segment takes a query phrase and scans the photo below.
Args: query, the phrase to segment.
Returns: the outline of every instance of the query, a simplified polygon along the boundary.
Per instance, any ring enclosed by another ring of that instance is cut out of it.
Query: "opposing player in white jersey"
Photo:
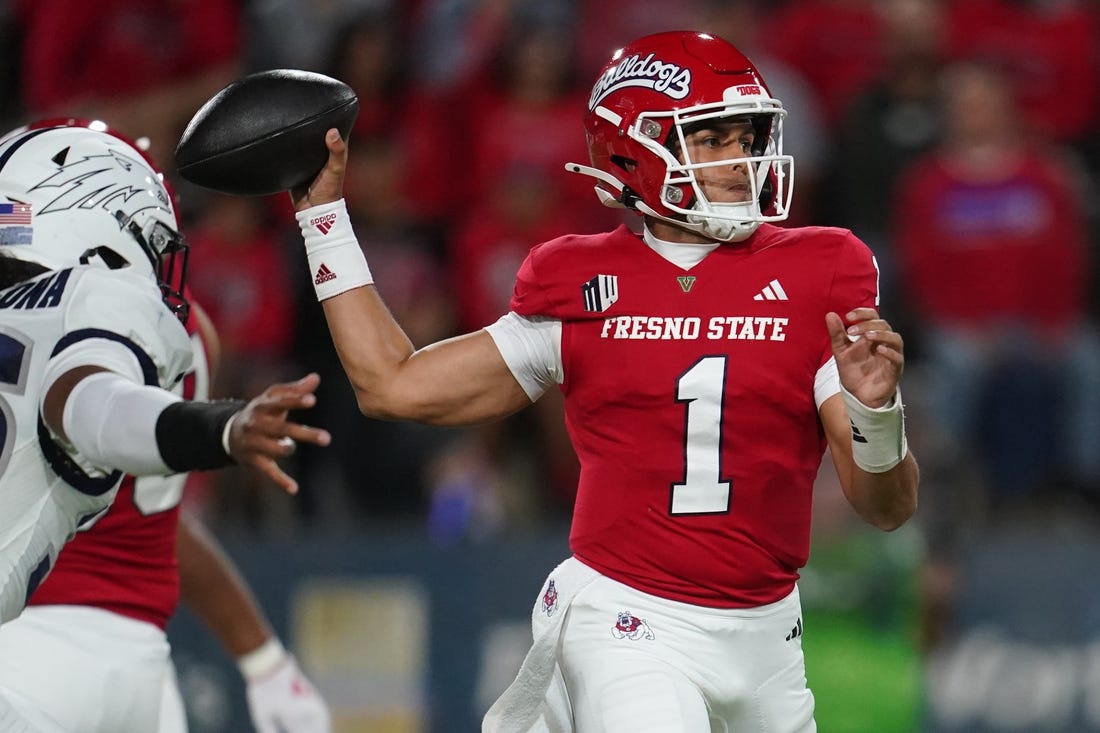
[[[328,132],[329,163],[309,187],[292,192],[310,265],[331,333],[364,414],[442,424],[477,423],[519,410],[556,385],[564,395],[567,426],[581,465],[568,559],[547,578],[533,609],[534,643],[517,679],[485,715],[483,731],[579,731],[583,733],[810,733],[816,729],[800,644],[813,625],[802,621],[796,580],[809,552],[812,488],[826,448],[830,450],[844,494],[857,513],[873,526],[890,531],[907,521],[917,506],[918,467],[906,444],[899,387],[904,361],[902,339],[878,313],[877,273],[871,251],[849,231],[825,227],[779,228],[790,203],[794,161],[781,151],[784,110],[750,61],[730,44],[706,33],[668,32],[639,39],[614,54],[594,84],[584,120],[591,164],[567,167],[595,178],[601,200],[641,214],[645,229],[563,237],[533,246],[517,276],[510,312],[489,328],[415,350],[380,298],[340,198],[347,148],[335,130]]]
[[[257,733],[328,733],[331,726],[327,706],[279,641],[237,570],[197,519],[188,516],[179,507],[188,473],[169,476],[126,476],[108,512],[82,529],[62,550],[49,576],[36,590],[20,617],[0,626],[0,687],[51,717],[71,733],[185,733],[188,729],[186,713],[170,655],[165,629],[181,599],[216,636],[229,656],[236,659],[246,682],[248,703]],[[192,368],[176,386],[186,400],[207,400],[220,349],[215,329],[199,306],[191,299],[187,328],[195,356]]]
[[[235,462],[255,468],[289,492],[298,487],[276,462],[293,450],[295,440],[327,445],[328,433],[288,420],[288,412],[312,406],[319,377],[312,374],[294,383],[274,385],[252,401],[185,401],[170,391],[191,367],[192,348],[184,325],[188,308],[182,292],[188,250],[179,233],[173,202],[160,174],[135,146],[100,127],[69,120],[37,124],[14,131],[0,139],[0,624],[16,618],[78,528],[98,518],[115,498],[123,474],[158,475],[215,468]],[[57,731],[59,724],[0,687],[0,731]]]

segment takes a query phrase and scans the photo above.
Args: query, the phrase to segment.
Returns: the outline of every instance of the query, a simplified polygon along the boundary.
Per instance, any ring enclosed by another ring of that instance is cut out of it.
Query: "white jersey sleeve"
[[[534,403],[552,384],[561,384],[564,377],[561,350],[561,322],[555,319],[522,316],[511,311],[486,328],[515,378]]]
[[[818,370],[815,376],[814,391],[815,401],[818,408],[830,397],[840,392],[840,386],[839,373],[834,356],[824,363]]]
[[[109,271],[95,268],[74,271],[74,289],[64,314],[65,335],[51,355],[51,361],[63,359],[76,363],[75,353],[86,352],[88,360],[84,363],[95,364],[116,371],[121,371],[119,349],[126,349],[141,371],[143,384],[171,389],[182,375],[190,369],[193,355],[189,337],[182,323],[163,303],[159,289],[150,280],[121,271]],[[107,356],[113,350],[115,357]]]

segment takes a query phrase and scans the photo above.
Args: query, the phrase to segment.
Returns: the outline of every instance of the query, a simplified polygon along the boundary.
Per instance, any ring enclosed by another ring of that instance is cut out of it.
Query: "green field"
[[[914,643],[916,620],[915,572],[919,553],[904,534],[860,531],[830,541],[819,538],[800,584],[804,613],[804,645],[808,682],[816,697],[816,719],[820,733],[916,733],[920,732],[921,660]]]

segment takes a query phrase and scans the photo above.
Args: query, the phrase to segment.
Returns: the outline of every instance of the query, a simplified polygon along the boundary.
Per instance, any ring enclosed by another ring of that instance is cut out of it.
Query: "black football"
[[[209,100],[198,110],[185,129],[175,149],[175,166],[181,178],[205,188],[233,195],[260,196],[281,192],[310,182],[325,164],[329,155],[323,139],[327,130],[335,126],[346,140],[358,114],[359,103],[355,92],[342,81],[317,73],[291,69],[277,69],[250,74],[232,82]]]

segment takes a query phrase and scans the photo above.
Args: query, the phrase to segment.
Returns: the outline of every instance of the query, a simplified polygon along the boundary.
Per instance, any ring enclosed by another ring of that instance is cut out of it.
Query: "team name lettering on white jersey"
[[[55,307],[61,304],[62,298],[71,270],[65,269],[56,272],[49,277],[37,280],[26,281],[4,292],[0,297],[0,309],[26,309]]]
[[[785,327],[789,324],[789,318],[753,316],[715,316],[709,319],[705,332],[702,327],[702,319],[695,317],[620,316],[604,320],[600,338],[611,339],[652,340],[696,340],[702,337],[711,340],[739,340],[782,341],[786,339]]]

